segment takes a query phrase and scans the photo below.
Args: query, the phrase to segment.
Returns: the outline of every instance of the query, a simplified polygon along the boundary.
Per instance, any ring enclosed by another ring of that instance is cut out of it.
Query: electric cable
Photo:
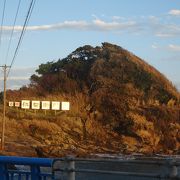
[[[7,64],[7,61],[8,57],[11,44],[14,31],[17,18],[18,15],[21,2],[21,0],[19,0],[16,13],[15,16],[13,26],[13,28],[11,32],[9,43],[8,42],[8,47],[5,60],[6,63],[4,64]]]
[[[18,43],[15,50],[14,55],[11,62],[10,67],[8,71],[7,76],[8,77],[12,67],[15,61],[15,59],[17,55],[19,48],[22,42],[23,37],[26,30],[27,26],[28,23],[33,10],[35,4],[35,0],[31,0],[31,2],[27,13],[23,27],[21,33]]]
[[[6,4],[6,0],[4,0],[3,7],[2,17],[1,22],[0,35],[0,49],[1,47],[2,38],[3,26],[5,13]]]

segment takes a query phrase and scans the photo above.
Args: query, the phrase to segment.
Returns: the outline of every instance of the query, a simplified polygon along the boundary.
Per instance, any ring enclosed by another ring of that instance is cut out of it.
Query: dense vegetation
[[[15,100],[30,97],[42,99],[49,98],[63,98],[70,101],[72,109],[67,116],[73,121],[78,119],[81,123],[83,141],[93,140],[89,124],[87,123],[91,122],[96,123],[108,131],[115,133],[120,137],[119,141],[131,147],[135,151],[149,152],[168,152],[170,151],[177,152],[180,146],[180,123],[178,111],[174,109],[178,104],[178,92],[166,78],[155,69],[136,56],[121,47],[107,43],[103,43],[101,47],[84,46],[77,49],[65,58],[56,62],[52,61],[40,65],[35,74],[30,77],[31,82],[29,86],[22,87],[19,91],[8,91],[8,97]]]

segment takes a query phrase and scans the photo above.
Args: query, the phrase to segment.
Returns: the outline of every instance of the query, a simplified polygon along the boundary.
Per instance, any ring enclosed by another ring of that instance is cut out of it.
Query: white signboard
[[[40,101],[32,101],[31,104],[32,109],[40,109]]]
[[[15,102],[15,107],[20,107],[20,102]]]
[[[61,110],[70,110],[70,103],[68,102],[61,102]]]
[[[30,107],[30,100],[22,100],[21,103],[21,108],[24,109],[29,109]]]
[[[41,108],[44,110],[49,110],[50,108],[50,101],[42,101],[41,104]]]
[[[13,107],[14,106],[14,102],[9,102],[9,107]]]
[[[51,105],[51,109],[54,110],[60,110],[60,102],[54,101],[52,101]]]

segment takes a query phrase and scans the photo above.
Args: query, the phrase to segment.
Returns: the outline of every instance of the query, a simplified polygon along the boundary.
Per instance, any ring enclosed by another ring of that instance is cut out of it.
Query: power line
[[[25,19],[25,20],[18,43],[14,53],[13,60],[12,58],[11,64],[10,66],[6,66],[6,63],[3,67],[2,65],[4,72],[4,102],[3,115],[2,130],[1,145],[1,149],[4,150],[5,134],[5,127],[6,121],[5,123],[6,115],[6,84],[7,78],[9,74],[16,57],[21,43],[28,24],[30,18],[35,4],[35,0],[31,0],[31,3],[30,3],[26,18]],[[20,0],[18,6],[18,7],[15,18],[13,26],[13,31],[12,29],[11,35],[10,42],[9,42],[7,55],[8,55],[11,42],[12,36],[14,31],[15,23],[17,18],[18,10],[19,12]],[[4,0],[3,13],[1,25],[0,36],[0,48],[1,46],[2,28],[3,26],[4,16],[5,12],[6,0]],[[7,72],[7,68],[9,68],[8,75]]]
[[[5,14],[6,0],[4,0],[3,9],[1,22],[0,35],[0,48],[1,48],[2,34],[3,28],[4,18]]]
[[[32,6],[31,11],[30,9],[30,14],[28,20],[28,24],[29,22],[29,20],[32,14],[32,12],[34,8],[36,0],[34,0]]]
[[[12,40],[12,38],[14,31],[15,26],[18,14],[21,2],[21,0],[19,0],[16,13],[15,16],[13,26],[13,28],[11,32],[10,39],[8,45],[8,49],[7,50],[5,62],[6,62],[5,65],[7,62],[8,57],[11,44]]]
[[[35,4],[35,0],[31,0],[31,2],[27,13],[25,21],[23,26],[19,40],[17,46],[15,50],[14,55],[11,62],[9,70],[7,74],[7,78],[8,77],[11,69],[13,65],[18,52],[20,46],[22,42],[22,40],[24,36],[25,30],[26,32],[27,25],[29,21],[31,15]]]
[[[13,58],[11,62],[9,72],[8,70],[7,77],[8,77],[13,64],[14,64],[15,59],[17,55],[18,51],[22,41],[26,28],[27,25],[30,17],[28,16],[30,16],[32,11],[32,7],[34,7],[33,4],[34,4],[34,0],[31,0],[31,2],[27,13],[25,21],[23,26],[19,40],[16,48],[14,54]]]

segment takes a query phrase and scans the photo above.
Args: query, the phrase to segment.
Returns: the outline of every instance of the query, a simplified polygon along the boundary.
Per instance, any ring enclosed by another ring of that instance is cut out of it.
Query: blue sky
[[[80,46],[88,44],[94,46],[100,46],[102,42],[108,42],[119,45],[140,57],[153,66],[166,76],[176,86],[180,88],[180,0],[110,0],[37,0],[21,46],[9,77],[8,88],[17,88],[22,84],[26,83],[29,77],[40,64],[66,57],[70,53]],[[13,38],[8,58],[6,59],[7,48],[14,17],[19,0],[7,1],[2,31],[0,51],[0,64],[10,64],[22,27],[26,15],[30,0],[22,0]],[[3,3],[1,0],[0,9],[0,19],[2,16],[2,11]]]

